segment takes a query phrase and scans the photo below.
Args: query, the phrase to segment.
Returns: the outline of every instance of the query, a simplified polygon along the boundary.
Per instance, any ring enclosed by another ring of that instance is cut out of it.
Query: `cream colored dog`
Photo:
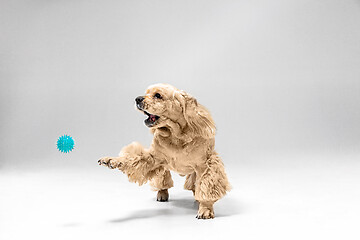
[[[202,219],[214,218],[213,204],[222,197],[231,189],[226,175],[222,161],[214,149],[215,141],[215,124],[208,110],[197,102],[197,100],[185,92],[167,84],[158,84],[150,86],[146,91],[146,95],[135,98],[136,108],[148,116],[144,124],[149,127],[154,136],[150,149],[146,149],[135,141],[122,149],[118,157],[104,157],[97,162],[112,169],[117,168],[126,174],[131,182],[137,182],[140,186],[148,181],[158,192],[157,201],[168,201],[168,189],[173,186],[170,170],[174,171],[186,177],[184,188],[193,191],[194,197],[199,203],[197,218]]]

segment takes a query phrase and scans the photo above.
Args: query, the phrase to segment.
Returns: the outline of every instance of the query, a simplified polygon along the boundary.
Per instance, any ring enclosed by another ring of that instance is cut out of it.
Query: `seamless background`
[[[231,233],[241,228],[240,237],[254,239],[269,236],[280,238],[318,236],[356,238],[355,223],[359,221],[360,143],[360,2],[356,0],[330,1],[313,0],[237,1],[83,1],[1,0],[0,5],[0,106],[1,110],[0,167],[0,235],[6,239],[23,238],[16,226],[22,223],[29,234],[45,237],[56,232],[58,237],[81,236],[95,237],[105,229],[110,239],[119,227],[131,235],[132,229],[143,228],[145,232],[158,223],[166,223],[169,231],[181,227],[192,231],[195,227],[194,235],[216,228]],[[143,123],[145,117],[134,110],[134,98],[143,93],[147,86],[159,82],[169,83],[192,94],[211,111],[217,124],[216,148],[223,158],[234,190],[218,206],[218,216],[223,216],[210,223],[193,223],[196,210],[189,195],[180,190],[183,179],[173,176],[179,183],[172,202],[157,209],[158,205],[153,204],[154,193],[137,187],[120,174],[97,167],[96,160],[103,155],[116,155],[123,146],[135,140],[149,146],[152,137]],[[69,133],[76,141],[75,151],[66,155],[58,152],[55,145],[57,137]],[[127,212],[118,212],[104,202],[127,206]],[[210,236],[220,236],[221,231]]]

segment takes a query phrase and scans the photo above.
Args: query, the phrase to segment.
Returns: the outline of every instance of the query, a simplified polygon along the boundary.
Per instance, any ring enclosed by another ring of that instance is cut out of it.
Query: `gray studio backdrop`
[[[263,160],[270,156],[278,156],[358,154],[360,144],[360,2],[355,0],[337,0],[215,1],[110,1],[50,1],[0,0],[0,93],[1,117],[0,168],[5,169],[45,166],[49,167],[74,166],[95,166],[99,156],[117,154],[123,145],[136,140],[147,146],[151,140],[151,135],[143,123],[145,116],[134,110],[134,98],[144,92],[148,85],[159,82],[170,83],[196,96],[198,101],[210,109],[218,126],[217,147],[228,167]],[[75,138],[76,148],[71,154],[60,154],[55,147],[56,139],[63,134],[69,134]]]

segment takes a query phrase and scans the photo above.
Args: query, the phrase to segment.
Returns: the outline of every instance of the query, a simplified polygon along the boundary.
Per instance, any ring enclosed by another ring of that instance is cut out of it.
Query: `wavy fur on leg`
[[[157,191],[171,188],[172,186],[173,188],[173,181],[171,177],[170,171],[168,170],[167,170],[161,175],[156,176],[151,179],[150,184],[152,186],[153,190]]]
[[[196,175],[196,174],[194,171],[192,174],[188,174],[186,177],[186,179],[184,185],[184,189],[193,191],[194,193],[195,189]]]
[[[158,164],[152,156],[147,149],[145,149],[140,143],[134,142],[127,146],[122,149],[119,155],[122,159],[122,165],[119,169],[125,173],[128,177],[130,182],[135,182],[142,186],[145,183],[149,180],[157,176],[161,176],[165,170],[163,166]]]
[[[197,179],[195,189],[195,199],[200,202],[205,201],[216,201],[223,197],[231,188],[226,175],[223,164],[220,158],[215,151],[207,160],[206,163],[206,167],[201,176]]]

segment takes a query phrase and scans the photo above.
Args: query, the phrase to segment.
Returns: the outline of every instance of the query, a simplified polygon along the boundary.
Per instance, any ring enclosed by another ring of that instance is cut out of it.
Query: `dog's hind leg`
[[[213,205],[216,201],[223,197],[230,189],[230,185],[227,178],[222,161],[216,152],[212,152],[206,161],[206,167],[202,169],[197,169],[197,177],[195,185],[195,198],[199,203],[199,208],[197,218],[201,219],[205,219],[214,218],[214,214]]]
[[[157,201],[163,202],[168,201],[169,197],[168,189],[172,187],[173,187],[173,181],[169,170],[165,170],[163,174],[156,176],[151,179],[150,184],[153,188],[154,190],[158,191],[157,196]]]

